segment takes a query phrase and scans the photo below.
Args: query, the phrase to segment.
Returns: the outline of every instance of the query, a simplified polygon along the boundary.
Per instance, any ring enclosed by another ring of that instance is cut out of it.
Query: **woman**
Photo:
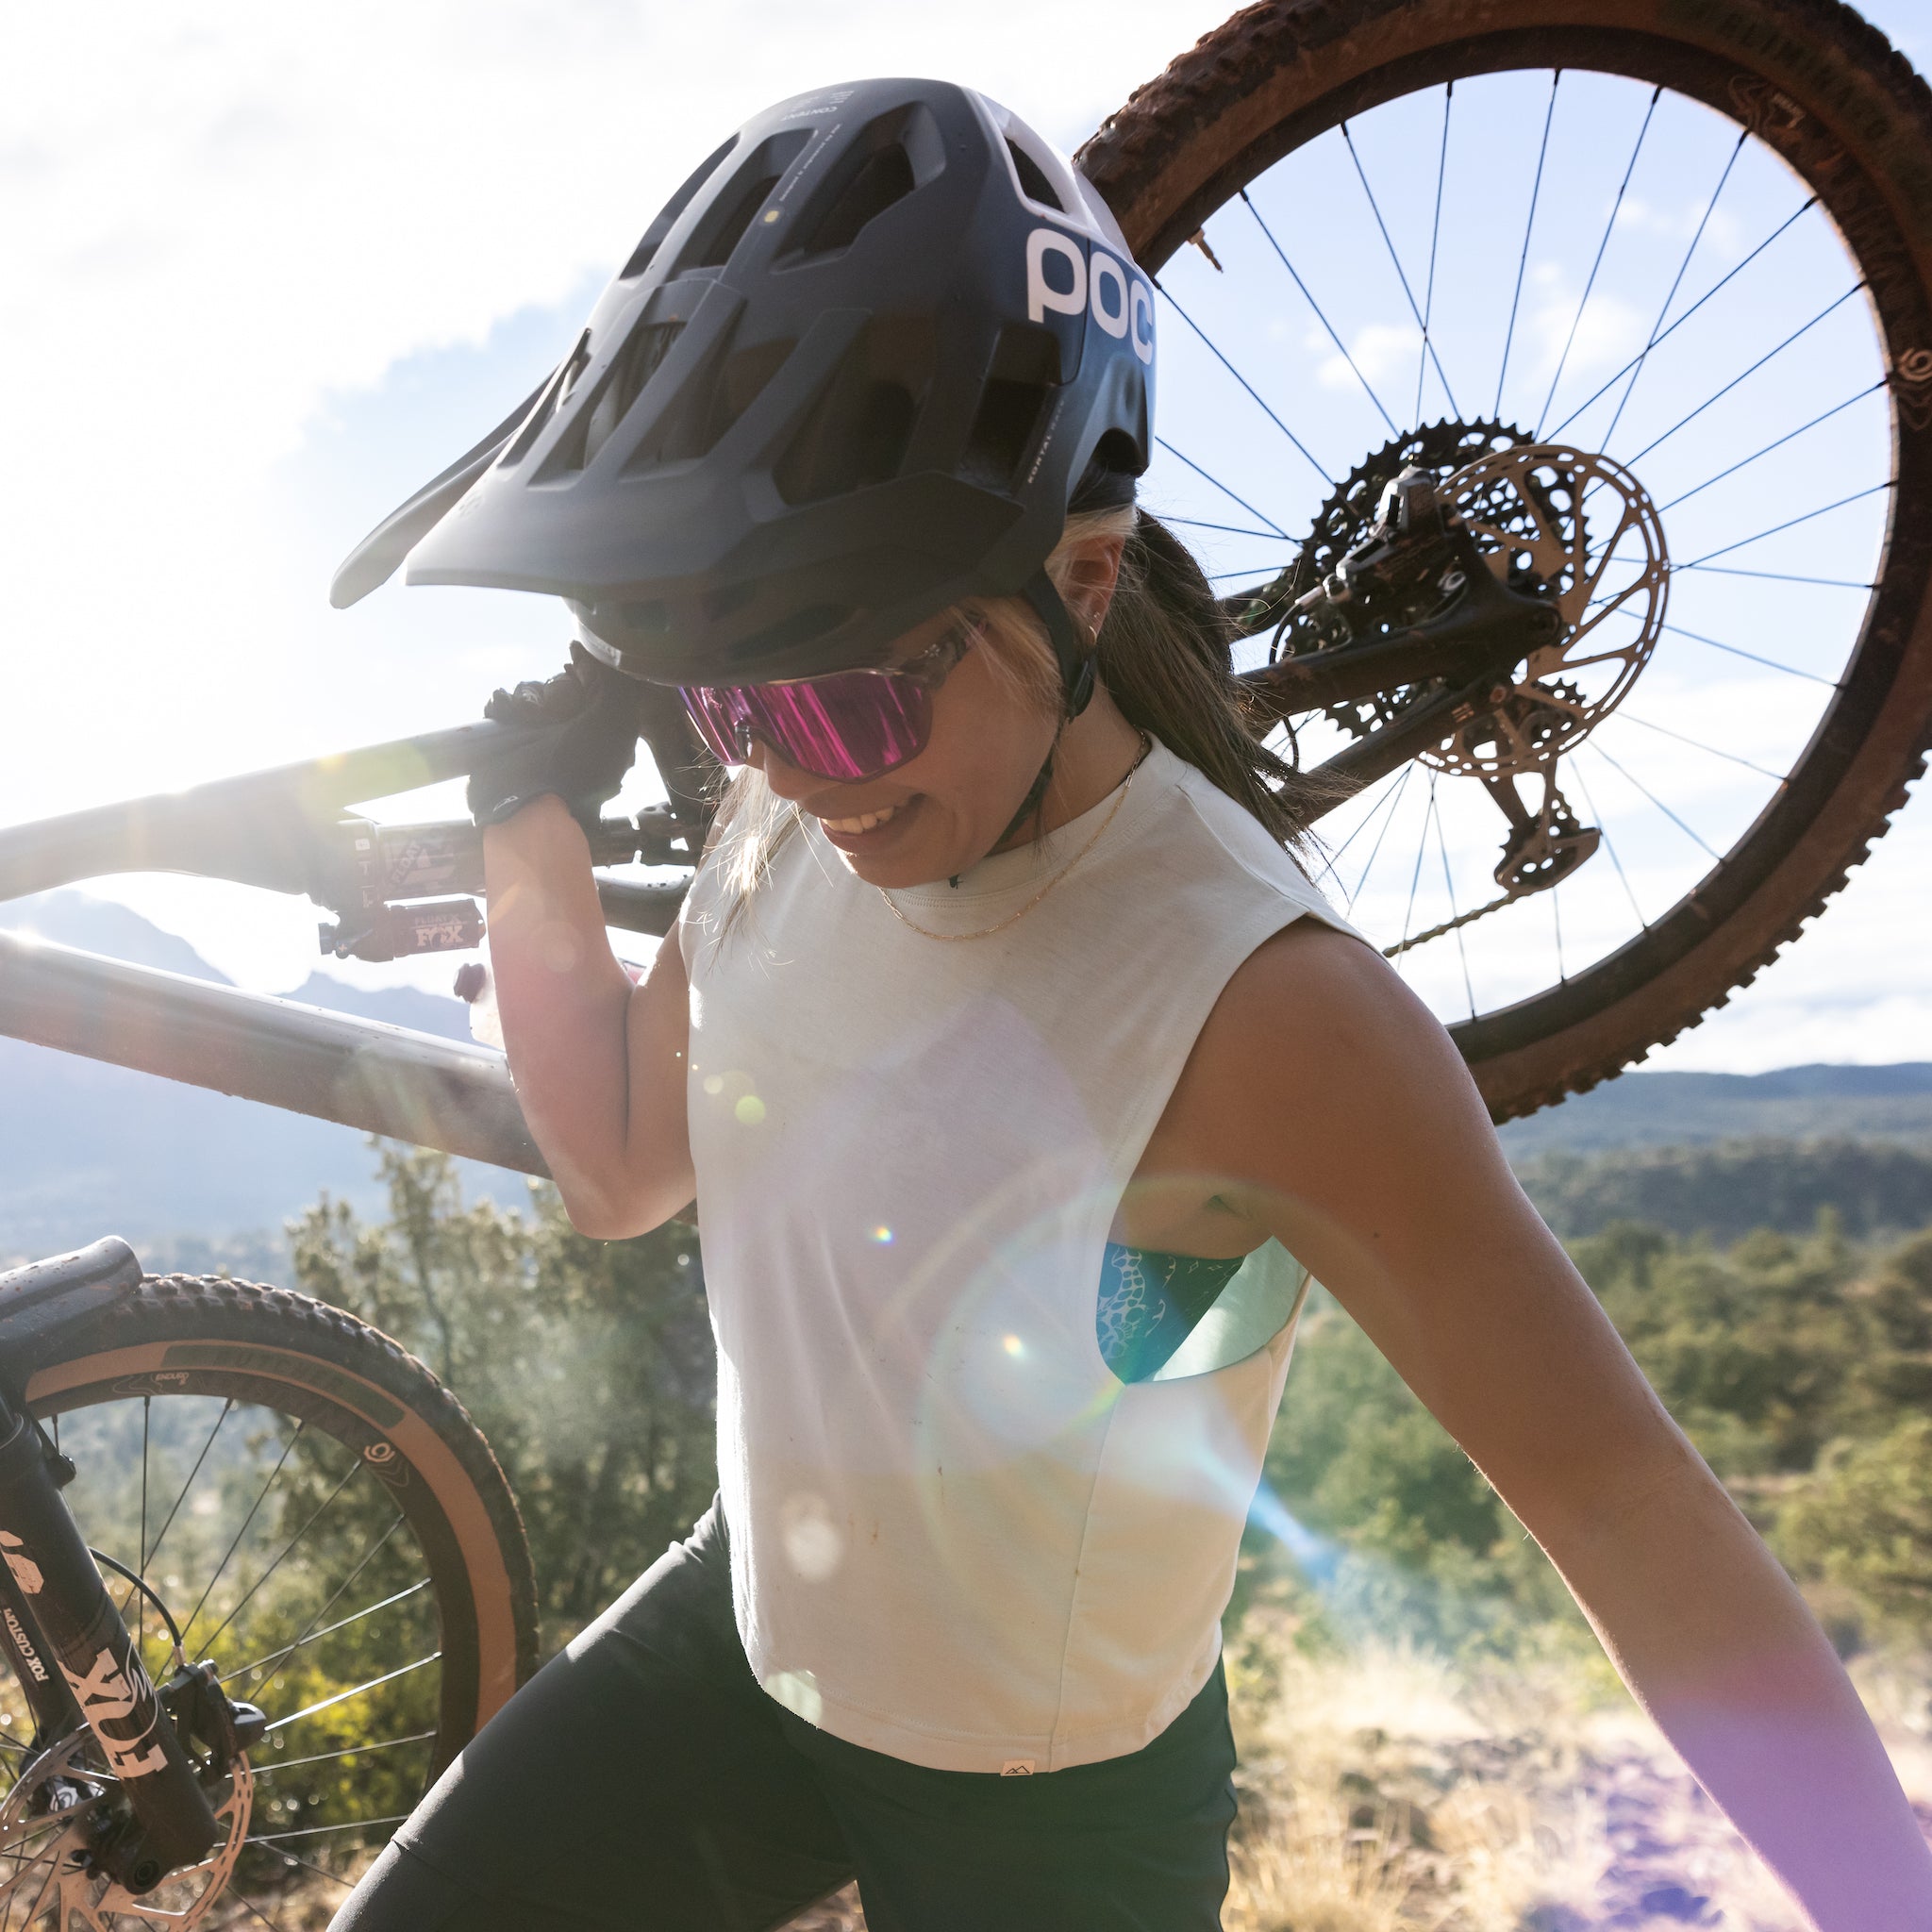
[[[1217,1632],[1309,1270],[1329,1285],[1562,1570],[1636,1695],[1824,1928],[1932,1924],[1932,1859],[1842,1671],[1794,1591],[1662,1409],[1511,1177],[1458,1057],[1432,1018],[1316,894],[1291,857],[1308,786],[1250,738],[1220,615],[1196,566],[1131,495],[1150,453],[1153,297],[1103,206],[1030,129],[958,87],[877,81],[781,103],[708,159],[651,228],[558,374],[507,426],[398,512],[344,573],[358,594],[412,543],[412,580],[496,584],[565,595],[583,633],[566,674],[492,701],[491,715],[556,726],[477,772],[499,1010],[524,1108],[578,1227],[615,1240],[698,1204],[719,1354],[720,1504],[494,1721],[400,1833],[341,1913],[339,1927],[773,1926],[856,1874],[874,1928],[1207,1928],[1220,1923],[1233,1764]],[[583,829],[618,787],[653,699],[672,684],[733,780],[677,933],[636,989],[608,949]]]

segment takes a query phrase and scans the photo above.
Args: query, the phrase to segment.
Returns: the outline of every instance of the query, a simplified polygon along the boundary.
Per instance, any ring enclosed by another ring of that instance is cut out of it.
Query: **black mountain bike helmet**
[[[985,96],[946,82],[880,78],[798,96],[760,114],[702,163],[651,225],[559,367],[510,418],[377,526],[337,573],[331,601],[344,608],[385,580],[407,555],[407,581],[513,588],[566,597],[595,651],[637,676],[675,684],[761,681],[877,663],[905,631],[965,596],[1025,595],[1048,624],[1075,709],[1091,669],[1043,569],[1077,488],[1083,504],[1127,501],[1152,453],[1154,294],[1099,195],[1048,142]]]

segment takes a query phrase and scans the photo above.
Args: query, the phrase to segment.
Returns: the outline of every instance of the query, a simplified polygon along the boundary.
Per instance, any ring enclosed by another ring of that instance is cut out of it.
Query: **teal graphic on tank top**
[[[1096,1314],[1096,1338],[1106,1367],[1124,1384],[1151,1378],[1176,1353],[1242,1265],[1243,1257],[1202,1257],[1136,1248],[1108,1241],[1104,1253],[1101,1287]]]

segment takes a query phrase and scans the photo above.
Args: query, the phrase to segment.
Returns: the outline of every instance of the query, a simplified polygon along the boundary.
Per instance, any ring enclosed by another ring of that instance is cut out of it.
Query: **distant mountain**
[[[1638,1071],[1501,1130],[1505,1147],[1543,1213],[1564,1236],[1585,1234],[1618,1217],[1727,1238],[1757,1225],[1807,1229],[1822,1204],[1837,1207],[1850,1234],[1932,1224],[1932,1063],[1883,1066],[1807,1066],[1756,1075]],[[372,1152],[355,1130],[0,1038],[0,1261],[60,1250],[114,1231],[162,1264],[262,1273],[275,1255],[281,1224],[326,1191],[369,1213],[379,1209]],[[61,943],[225,984],[190,945],[120,905],[64,891],[0,908],[0,927],[29,928]],[[315,972],[291,998],[459,1040],[469,1036],[461,1002],[411,988],[366,990]],[[466,1189],[516,1205],[527,1198],[524,1177],[475,1163],[461,1163]]]
[[[353,1129],[18,1041],[0,1041],[0,1262],[64,1250],[110,1232],[125,1236],[156,1265],[209,1266],[227,1258],[239,1273],[259,1273],[277,1245],[279,1227],[325,1191],[371,1213],[382,1206],[367,1139]],[[50,940],[217,983],[229,983],[183,941],[119,905],[62,891],[0,908],[0,926],[36,931]],[[314,973],[292,996],[309,1004],[459,1039],[469,1035],[461,1002],[408,988],[366,990]],[[527,1197],[525,1177],[477,1163],[462,1162],[465,1190],[518,1205]]]
[[[1541,1113],[1504,1124],[1500,1138],[1516,1165],[1554,1150],[1588,1155],[1616,1149],[1709,1144],[1733,1140],[1883,1141],[1932,1147],[1932,1063],[1900,1063],[1871,1066],[1808,1065],[1756,1074],[1634,1071]]]
[[[1556,1149],[1517,1163],[1518,1175],[1544,1220],[1564,1240],[1595,1234],[1614,1221],[1636,1221],[1725,1244],[1761,1227],[1795,1235],[1812,1230],[1822,1210],[1830,1209],[1846,1236],[1866,1239],[1913,1233],[1932,1225],[1932,1149],[1881,1141],[1757,1140],[1687,1146],[1620,1148],[1587,1156]]]

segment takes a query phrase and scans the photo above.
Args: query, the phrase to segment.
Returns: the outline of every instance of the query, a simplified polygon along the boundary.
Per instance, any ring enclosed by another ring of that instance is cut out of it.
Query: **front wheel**
[[[229,1698],[260,1707],[268,1726],[217,1807],[227,1835],[207,1862],[135,1900],[86,1872],[86,1808],[112,1799],[112,1781],[87,1739],[31,1740],[29,1712],[12,1683],[0,1702],[0,1925],[99,1932],[138,1926],[305,1924],[334,1904],[455,1754],[535,1668],[539,1635],[533,1573],[513,1496],[487,1444],[452,1394],[398,1345],[343,1312],[292,1292],[215,1278],[149,1277],[132,1296],[55,1344],[25,1383],[25,1404],[77,1471],[65,1497],[91,1546],[140,1576],[179,1630],[189,1660],[213,1659]],[[169,1675],[173,1646],[157,1602],[108,1574],[154,1679]]]
[[[1293,606],[1361,536],[1384,487],[1411,466],[1461,488],[1541,451],[1540,477],[1493,559],[1558,602],[1567,583],[1596,628],[1523,665],[1490,719],[1397,770],[1324,821],[1331,890],[1448,1024],[1499,1120],[1591,1085],[1680,1032],[1754,976],[1845,881],[1921,773],[1932,713],[1932,94],[1884,38],[1839,0],[1266,0],[1241,12],[1133,96],[1080,154],[1160,291],[1162,449],[1146,485],[1151,507],[1194,534],[1258,656],[1311,648]],[[1319,758],[1436,695],[1424,685],[1303,720],[1302,751]],[[1643,565],[1642,595],[1595,591]]]

